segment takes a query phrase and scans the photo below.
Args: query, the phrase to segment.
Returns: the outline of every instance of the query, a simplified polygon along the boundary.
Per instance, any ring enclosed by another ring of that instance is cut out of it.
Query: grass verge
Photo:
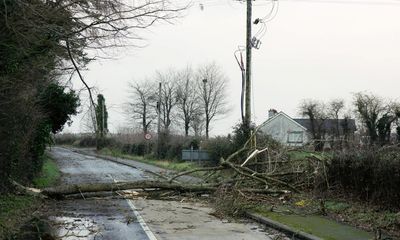
[[[27,195],[21,195],[9,194],[0,196],[0,239],[19,239],[17,237],[20,233],[20,229],[34,217],[34,213],[39,209],[42,203],[42,199]],[[38,177],[34,179],[33,184],[35,187],[42,188],[54,185],[58,180],[60,176],[60,173],[56,164],[49,156],[45,155],[42,170]]]
[[[312,197],[312,195],[303,193],[305,194],[296,194],[283,201],[271,198],[264,202],[253,207],[251,211],[299,230],[327,239],[371,239],[373,234],[368,238],[368,233],[363,231],[373,232],[377,229],[381,229],[383,234],[393,237],[387,239],[400,239],[400,213],[396,211],[384,210],[379,207],[360,202],[353,201],[349,199],[341,199],[337,197],[328,197],[323,200],[323,211],[320,199]]]
[[[44,163],[42,169],[42,170],[39,176],[33,180],[33,185],[38,188],[43,188],[52,186],[56,184],[60,177],[60,172],[56,164],[53,159],[52,160],[49,156],[45,155],[44,158]]]
[[[284,224],[290,227],[296,231],[301,231],[309,233],[319,237],[323,239],[332,240],[344,240],[367,239],[372,239],[373,235],[372,234],[354,227],[347,225],[341,224],[333,220],[317,215],[303,215],[274,212],[264,209],[258,207],[257,213],[271,219]]]
[[[163,168],[175,171],[180,172],[191,170],[192,170],[199,167],[199,165],[194,163],[188,162],[182,162],[167,160],[162,160],[146,158],[144,157],[131,155],[122,153],[121,151],[115,149],[105,148],[99,151],[99,153],[105,155],[116,157],[133,160],[149,164]]]
[[[0,239],[15,239],[15,236],[24,223],[29,221],[32,217],[32,213],[40,207],[41,200],[35,197],[22,195],[8,195],[0,196]]]

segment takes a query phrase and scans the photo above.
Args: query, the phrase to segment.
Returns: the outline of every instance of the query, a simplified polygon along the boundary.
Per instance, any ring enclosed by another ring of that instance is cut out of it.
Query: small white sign
[[[144,136],[144,137],[146,140],[150,140],[152,137],[153,136],[149,133],[146,133]]]

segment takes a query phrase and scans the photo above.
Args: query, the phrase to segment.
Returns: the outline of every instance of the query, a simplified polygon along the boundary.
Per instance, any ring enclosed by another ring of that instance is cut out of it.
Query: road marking
[[[127,199],[128,204],[133,211],[133,212],[139,223],[149,239],[150,240],[157,240],[157,239],[145,222],[141,215],[139,213],[134,205],[131,200]]]

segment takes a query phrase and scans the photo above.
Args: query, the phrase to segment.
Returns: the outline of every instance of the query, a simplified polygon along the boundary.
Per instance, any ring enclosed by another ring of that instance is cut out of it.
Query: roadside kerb
[[[272,220],[263,216],[256,214],[248,212],[245,212],[245,215],[249,218],[282,232],[293,238],[304,240],[323,240],[323,239],[305,232],[296,230],[288,226]]]

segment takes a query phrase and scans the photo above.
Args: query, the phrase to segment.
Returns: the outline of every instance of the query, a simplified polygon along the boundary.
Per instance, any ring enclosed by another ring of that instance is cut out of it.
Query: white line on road
[[[150,240],[158,240],[149,228],[142,217],[139,213],[131,200],[127,199],[126,199],[130,207],[133,211],[133,212],[139,223],[149,239]]]

